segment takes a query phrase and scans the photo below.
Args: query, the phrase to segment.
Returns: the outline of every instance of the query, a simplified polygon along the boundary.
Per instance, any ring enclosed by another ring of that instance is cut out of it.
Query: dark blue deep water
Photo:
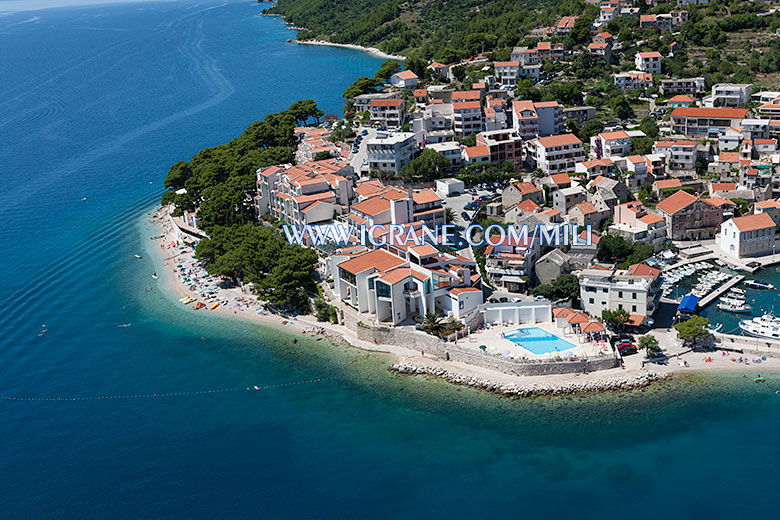
[[[356,76],[373,74],[380,61],[355,51],[284,43],[292,35],[278,19],[256,17],[261,7],[249,0],[219,3],[207,0],[39,10],[0,15],[0,395],[37,397],[123,395],[273,385],[323,378],[319,383],[274,387],[262,392],[240,391],[172,397],[77,401],[0,401],[0,519],[35,519],[464,518],[737,518],[775,516],[780,397],[733,374],[688,377],[632,393],[568,399],[508,400],[437,381],[388,375],[383,358],[309,338],[294,345],[285,333],[194,313],[162,295],[151,278],[152,261],[132,257],[149,247],[155,230],[146,217],[162,191],[161,181],[170,164],[239,134],[247,124],[300,98],[314,97],[327,112],[340,110],[340,93]]]

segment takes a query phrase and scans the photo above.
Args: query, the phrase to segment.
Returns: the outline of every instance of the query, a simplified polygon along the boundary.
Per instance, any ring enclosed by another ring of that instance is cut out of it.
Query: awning
[[[694,312],[698,303],[699,299],[698,297],[692,294],[688,294],[683,297],[678,307],[678,312],[683,312],[690,313]]]

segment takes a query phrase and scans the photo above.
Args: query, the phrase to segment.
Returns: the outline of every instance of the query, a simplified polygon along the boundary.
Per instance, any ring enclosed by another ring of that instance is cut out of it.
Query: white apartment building
[[[350,250],[338,252],[331,257],[331,267],[336,297],[363,313],[374,315],[376,324],[397,325],[415,317],[422,318],[430,311],[459,319],[473,313],[483,301],[475,263],[464,258],[438,252],[430,243],[408,248],[405,254],[409,261],[384,249],[364,250]]]
[[[657,282],[660,271],[643,264],[635,264],[626,270],[598,269],[585,269],[580,272],[580,297],[583,309],[590,315],[594,317],[601,317],[603,310],[614,310],[624,309],[631,315],[650,317],[656,310],[660,292],[657,288]]]
[[[479,101],[467,101],[453,104],[453,129],[456,135],[463,137],[467,136],[473,133],[479,133],[483,127],[483,114],[481,105]]]
[[[661,95],[665,95],[668,93],[674,93],[676,92],[688,94],[696,94],[704,91],[705,79],[702,77],[697,77],[695,78],[677,78],[661,80],[660,83],[659,90]]]
[[[559,134],[565,130],[565,123],[563,107],[557,102],[546,102],[536,103],[532,101],[516,101],[512,103],[512,126],[515,132],[522,138],[528,140],[538,136],[546,136]]]
[[[495,62],[494,64],[495,74],[496,78],[500,84],[510,86],[516,85],[520,74],[519,71],[521,65],[519,61],[508,61],[504,62]]]
[[[616,87],[622,90],[643,90],[652,86],[653,84],[653,78],[651,73],[636,71],[632,71],[630,72],[617,73],[613,75],[613,77]]]
[[[739,107],[750,101],[751,84],[717,84],[712,86],[711,95],[707,96],[703,98],[703,106],[707,108],[722,107]]]
[[[662,70],[662,57],[660,53],[656,51],[652,51],[648,52],[638,52],[635,57],[635,64],[638,70],[655,75],[657,74],[661,74]]]
[[[547,137],[540,137],[531,142],[530,146],[533,150],[533,157],[536,163],[536,167],[548,173],[563,173],[574,172],[576,163],[583,161],[585,157],[583,150],[582,142],[573,134],[561,134]]]
[[[411,132],[396,132],[392,133],[384,132],[379,132],[375,138],[371,139],[367,142],[367,158],[369,169],[382,171],[396,173],[416,156],[417,152],[415,138],[415,134]]]
[[[376,99],[371,101],[369,106],[371,122],[384,125],[388,128],[399,128],[405,124],[406,120],[406,102],[402,99]]]
[[[776,234],[777,225],[768,212],[762,212],[756,214],[733,218],[721,224],[718,243],[721,251],[730,256],[737,258],[768,255],[777,251],[779,245]]]
[[[595,136],[591,137],[591,152],[597,158],[606,158],[616,156],[621,157],[631,154],[631,140],[629,135],[623,130],[608,132],[603,132]]]
[[[672,132],[676,134],[689,135],[716,137],[731,127],[738,128],[747,115],[748,109],[732,108],[715,108],[681,107],[674,109],[671,115]]]
[[[667,169],[672,170],[695,170],[696,156],[696,141],[659,141],[654,143],[653,148],[653,153],[657,154],[661,154],[665,156]]]

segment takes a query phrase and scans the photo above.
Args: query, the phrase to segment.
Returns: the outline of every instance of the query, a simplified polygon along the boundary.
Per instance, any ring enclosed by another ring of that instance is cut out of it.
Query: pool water
[[[531,328],[517,329],[505,334],[505,338],[527,350],[534,354],[540,355],[575,348],[575,345],[543,329],[536,327],[529,327]]]

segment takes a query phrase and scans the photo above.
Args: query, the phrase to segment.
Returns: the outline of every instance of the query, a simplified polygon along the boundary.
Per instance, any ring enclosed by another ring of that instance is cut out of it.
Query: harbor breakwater
[[[454,384],[472,387],[507,396],[523,397],[556,396],[613,391],[629,390],[646,387],[654,382],[669,378],[669,374],[650,372],[614,377],[605,377],[580,381],[570,381],[558,383],[503,383],[479,377],[461,374],[439,367],[434,367],[406,360],[397,362],[387,368],[390,372],[408,375],[428,375],[440,377]]]

